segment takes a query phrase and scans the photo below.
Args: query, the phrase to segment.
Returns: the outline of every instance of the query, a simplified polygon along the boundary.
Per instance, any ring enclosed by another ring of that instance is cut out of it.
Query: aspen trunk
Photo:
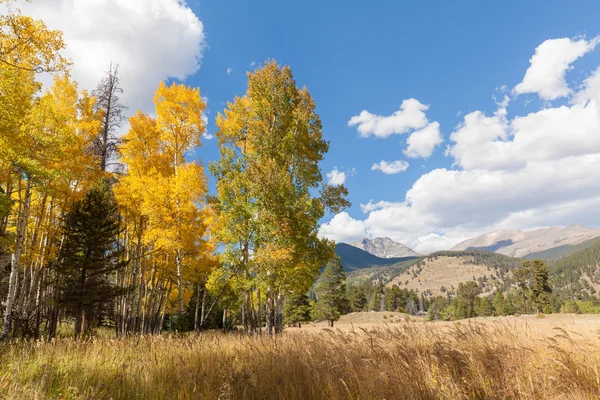
[[[262,336],[262,324],[261,305],[261,294],[260,287],[257,291],[258,299],[257,321],[258,331],[258,335],[261,336]]]
[[[283,333],[283,303],[284,299],[280,292],[278,292],[275,301],[275,335],[279,335]]]
[[[156,333],[161,333],[164,320],[167,310],[171,291],[173,286],[172,282],[170,282],[168,291],[167,292],[163,311],[158,327],[158,332]]]
[[[200,299],[200,283],[197,284],[196,293],[196,302],[195,306],[194,323],[194,330],[197,331],[199,330],[199,319]]]
[[[176,264],[177,262],[177,274],[178,296],[178,311],[179,315],[184,314],[183,286],[183,282],[182,259],[183,257],[180,249],[177,252]]]
[[[28,180],[26,185],[24,201],[19,222],[15,250],[11,258],[11,268],[7,298],[5,305],[5,310],[3,320],[2,332],[0,334],[0,340],[4,340],[8,338],[12,323],[12,316],[13,308],[17,292],[19,266],[22,248],[24,243],[25,233],[26,226],[29,212],[31,196],[31,180]]]
[[[205,312],[206,303],[207,293],[206,287],[204,287],[203,292],[201,308],[201,311],[200,328],[204,327],[206,315]]]

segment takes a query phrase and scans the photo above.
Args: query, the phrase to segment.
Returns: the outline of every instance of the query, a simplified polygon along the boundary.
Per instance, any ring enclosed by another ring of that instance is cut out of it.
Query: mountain
[[[511,230],[496,230],[462,242],[454,246],[451,250],[453,251],[474,249],[491,251],[513,257],[528,257],[534,255],[538,258],[549,259],[556,258],[576,252],[581,246],[573,247],[600,237],[600,229],[594,229],[579,225],[572,225],[567,227],[550,227],[531,231]]]
[[[414,256],[404,257],[383,258],[373,255],[366,251],[351,245],[344,243],[338,243],[335,248],[336,254],[340,257],[341,263],[346,272],[355,270],[375,267],[390,266],[400,263],[419,258]]]
[[[491,293],[498,288],[503,291],[508,290],[514,283],[511,271],[521,266],[523,260],[488,251],[476,250],[465,250],[463,251],[444,251],[436,252],[424,257],[416,258],[391,265],[352,270],[347,273],[347,284],[351,285],[370,284],[383,284],[389,287],[396,285],[402,288],[415,290],[426,295],[456,295],[456,291],[460,283],[475,280],[479,283],[485,293]]]
[[[498,288],[503,291],[507,290],[513,284],[510,271],[521,266],[522,260],[483,250],[466,250],[462,251],[444,251],[433,253],[408,266],[400,273],[395,274],[392,279],[387,282],[387,286],[397,285],[401,288],[411,289],[427,295],[456,295],[456,291],[460,283],[475,280],[480,284],[483,293],[489,294]]]
[[[378,238],[370,239],[366,238],[350,244],[350,245],[365,251],[375,256],[382,258],[414,257],[422,256],[403,244],[386,237],[387,238]]]

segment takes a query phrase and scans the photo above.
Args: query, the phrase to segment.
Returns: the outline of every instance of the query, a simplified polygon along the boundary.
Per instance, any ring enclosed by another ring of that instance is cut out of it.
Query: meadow
[[[239,333],[206,332],[188,335],[137,336],[123,339],[104,337],[76,341],[62,337],[51,342],[33,341],[13,343],[0,348],[0,391],[6,399],[353,399],[395,399],[399,398],[442,399],[594,399],[600,398],[600,341],[594,329],[598,322],[596,317],[573,316],[562,321],[533,317],[477,320],[445,323],[431,322],[389,313],[362,313],[342,320],[332,330],[319,325],[288,329],[278,338],[252,337]],[[569,331],[570,326],[582,332]]]

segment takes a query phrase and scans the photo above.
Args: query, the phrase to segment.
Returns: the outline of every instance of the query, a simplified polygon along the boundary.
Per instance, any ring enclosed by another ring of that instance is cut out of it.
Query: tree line
[[[207,172],[198,156],[206,128],[204,117],[206,106],[198,88],[160,82],[153,98],[155,107],[152,115],[137,111],[127,118],[128,111],[119,98],[128,89],[120,84],[118,66],[112,64],[93,92],[81,90],[69,74],[70,62],[60,55],[65,46],[61,32],[49,30],[42,22],[21,14],[8,0],[0,0],[8,11],[1,17],[0,66],[0,295],[3,300],[1,338],[55,336],[61,323],[72,327],[76,337],[92,334],[96,326],[110,326],[117,335],[156,334],[167,328],[180,331],[237,325],[254,334],[282,332],[285,302],[307,293],[325,265],[336,265],[333,242],[317,237],[318,222],[327,212],[336,213],[348,206],[346,187],[325,185],[319,166],[329,148],[309,90],[297,86],[290,68],[269,60],[249,75],[247,93],[234,99],[216,119],[220,158],[207,167],[216,180],[216,194],[208,193]],[[39,72],[52,72],[55,83],[43,92]]]

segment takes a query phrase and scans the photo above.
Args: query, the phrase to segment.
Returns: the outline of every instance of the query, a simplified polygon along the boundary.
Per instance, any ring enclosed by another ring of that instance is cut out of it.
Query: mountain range
[[[551,279],[559,292],[578,293],[600,291],[600,230],[578,225],[572,225],[567,227],[552,227],[529,231],[515,230],[495,230],[462,242],[447,251],[440,251],[427,255],[422,255],[402,244],[387,238],[364,239],[350,244],[340,243],[336,244],[336,251],[348,275],[348,282],[355,284],[363,282],[376,282],[388,285],[396,284],[401,287],[436,295],[447,291],[452,295],[460,282],[476,279],[488,292],[499,286],[503,290],[510,288],[513,283],[510,271],[520,266],[524,259],[541,259],[549,262]]]
[[[383,238],[380,237],[371,239],[366,238],[349,244],[352,246],[358,248],[378,257],[383,258],[416,257],[418,257],[422,255],[401,243],[393,241],[393,240],[387,237]]]
[[[455,251],[464,250],[485,250],[513,257],[524,258],[539,258],[544,259],[559,258],[571,254],[579,249],[581,244],[600,237],[600,229],[589,228],[582,225],[573,225],[566,227],[550,227],[530,231],[514,230],[495,230],[457,244],[449,250]]]
[[[415,256],[401,257],[391,257],[385,258],[376,256],[365,250],[359,248],[355,246],[344,243],[337,243],[335,249],[336,253],[340,258],[341,263],[345,270],[348,272],[361,269],[391,266],[411,260],[417,260],[420,258]]]

